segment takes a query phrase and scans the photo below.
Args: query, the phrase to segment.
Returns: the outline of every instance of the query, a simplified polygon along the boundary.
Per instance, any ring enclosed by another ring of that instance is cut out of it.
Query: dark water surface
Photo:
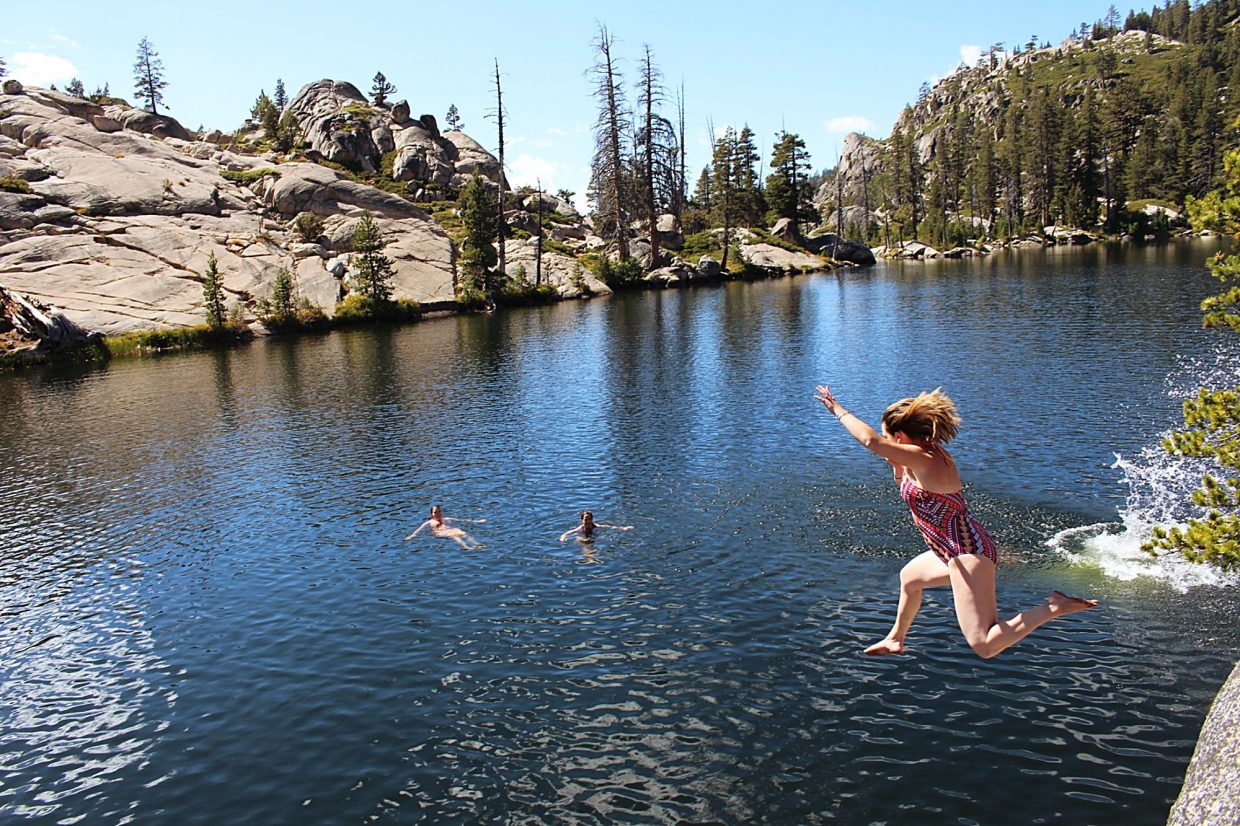
[[[1240,653],[1240,589],[1137,552],[1132,478],[1163,491],[1180,471],[1155,450],[1191,386],[1234,363],[1223,337],[1200,332],[1198,302],[1217,286],[1200,268],[1208,246],[1088,249],[903,266],[616,298],[252,345],[246,349],[0,379],[0,820],[120,823],[477,823],[1163,823],[1210,700]],[[929,595],[903,658],[868,659],[859,652],[889,629],[900,565],[923,549],[882,462],[859,449],[812,399],[814,384],[829,380],[847,407],[873,422],[888,401],[943,384],[966,417],[957,452],[974,506],[1001,545],[1000,611],[1030,607],[1054,587],[1101,598],[1104,608],[1050,625],[995,661],[979,661],[962,642],[946,592]],[[445,539],[401,540],[437,501],[449,515],[488,521],[466,526],[485,546],[467,553]],[[584,508],[635,531],[602,533],[593,548],[556,541]]]

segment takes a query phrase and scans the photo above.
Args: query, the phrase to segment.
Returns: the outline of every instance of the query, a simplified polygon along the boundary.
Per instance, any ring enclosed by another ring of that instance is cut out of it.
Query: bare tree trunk
[[[609,165],[610,180],[608,184],[612,190],[616,213],[616,240],[618,257],[622,262],[630,257],[627,235],[627,217],[624,210],[623,175],[623,163],[621,139],[621,121],[617,96],[616,71],[611,50],[612,42],[605,29],[600,29],[599,48],[600,54],[603,59],[603,68],[607,109]]]
[[[679,161],[676,217],[678,222],[681,222],[687,198],[687,181],[685,135],[685,121],[684,86],[682,82],[677,102],[678,108],[678,141],[679,147],[678,151]]]
[[[505,213],[504,112],[502,101],[502,91],[497,58],[495,64],[495,85],[497,100],[496,116],[498,129],[498,152],[499,172],[497,237],[498,271],[502,276],[506,275],[506,251],[505,244],[506,228]],[[489,306],[493,306],[493,292],[488,278],[487,302]]]
[[[869,243],[869,222],[870,212],[868,194],[868,179],[869,173],[868,166],[863,157],[862,166],[863,200],[863,215],[864,227],[862,231],[862,243]]]
[[[656,92],[654,70],[649,47],[646,46],[642,81],[644,86],[645,108],[645,156],[643,160],[644,191],[648,225],[648,236],[651,253],[650,268],[657,266],[658,250],[656,203],[654,185],[654,114],[653,105]]]
[[[536,287],[541,287],[543,240],[544,233],[543,228],[543,193],[540,178],[537,182],[537,191],[538,205],[537,214],[538,232],[536,246],[536,276],[535,283]]]

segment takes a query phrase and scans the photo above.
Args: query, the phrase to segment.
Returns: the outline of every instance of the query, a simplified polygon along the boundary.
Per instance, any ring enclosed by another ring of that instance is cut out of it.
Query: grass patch
[[[221,171],[221,176],[226,180],[243,185],[249,185],[260,180],[264,177],[269,176],[279,177],[280,173],[277,169],[271,168],[261,168],[259,169],[238,171],[226,170]]]
[[[130,357],[175,351],[191,351],[215,349],[247,342],[254,336],[246,327],[227,325],[221,328],[214,328],[204,324],[191,327],[140,331],[105,338],[102,345],[110,358]]]
[[[28,194],[32,192],[31,188],[29,183],[23,179],[11,176],[0,178],[0,190],[10,192],[24,194]]]
[[[352,116],[363,119],[369,119],[381,116],[382,112],[377,109],[360,102],[351,102],[342,107],[341,111]]]
[[[421,315],[420,305],[415,300],[404,298],[385,301],[374,301],[357,293],[348,296],[336,306],[335,323],[344,326],[374,321],[401,322],[417,320]]]

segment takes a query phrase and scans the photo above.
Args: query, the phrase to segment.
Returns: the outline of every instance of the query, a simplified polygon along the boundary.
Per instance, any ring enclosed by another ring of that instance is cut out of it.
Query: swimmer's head
[[[583,524],[591,524],[593,521],[593,516],[592,511],[586,510],[582,512],[582,518]]]
[[[440,505],[432,505],[430,510],[432,519],[442,519],[442,513]]]

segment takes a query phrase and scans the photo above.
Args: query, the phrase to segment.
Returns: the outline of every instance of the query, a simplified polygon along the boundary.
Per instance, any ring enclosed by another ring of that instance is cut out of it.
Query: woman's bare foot
[[[902,653],[904,647],[902,641],[890,638],[886,638],[872,645],[865,649],[865,654],[873,656],[878,656]]]
[[[1063,616],[1097,607],[1099,603],[1097,600],[1089,600],[1070,596],[1056,590],[1051,593],[1047,600],[1047,605],[1053,617]]]

